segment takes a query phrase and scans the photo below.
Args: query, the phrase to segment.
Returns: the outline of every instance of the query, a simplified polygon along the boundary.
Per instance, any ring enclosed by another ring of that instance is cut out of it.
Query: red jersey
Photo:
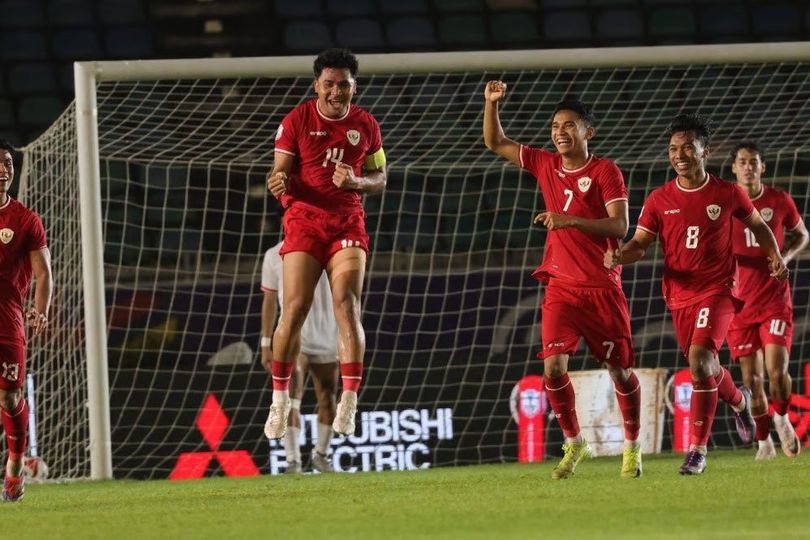
[[[382,139],[379,125],[370,113],[354,105],[350,105],[346,115],[338,119],[327,118],[318,111],[316,98],[296,107],[283,120],[277,131],[275,139],[275,151],[291,155],[296,157],[286,192],[280,199],[285,208],[300,202],[331,212],[347,214],[362,210],[362,197],[358,191],[338,189],[332,182],[335,165],[340,162],[350,166],[359,177],[366,158],[382,148]]]
[[[562,158],[559,154],[521,145],[520,150],[521,167],[532,173],[536,178],[544,199],[546,211],[592,219],[603,219],[609,217],[606,206],[614,202],[627,200],[627,192],[622,173],[612,161],[591,155],[584,166],[576,170],[568,170],[562,167]],[[548,232],[543,262],[532,276],[546,284],[551,278],[579,287],[621,287],[621,266],[608,270],[603,265],[604,253],[609,249],[618,249],[618,239],[587,234],[574,228],[566,228]]]
[[[39,216],[16,200],[9,198],[6,204],[0,208],[0,342],[12,341],[16,342],[25,341],[24,320],[24,305],[32,278],[32,270],[29,253],[47,247],[44,228]]]
[[[730,294],[736,275],[736,264],[732,249],[732,217],[746,222],[755,209],[744,191],[735,184],[726,181],[708,173],[706,182],[698,188],[690,189],[682,188],[675,178],[652,192],[646,200],[637,227],[659,237],[664,255],[663,295],[670,309],[679,309],[690,306],[704,299],[717,294]]]
[[[739,268],[739,277],[734,294],[745,301],[745,307],[738,317],[753,315],[769,315],[763,311],[768,306],[779,312],[785,307],[792,308],[792,303],[788,280],[779,281],[770,276],[767,255],[757,242],[752,232],[744,224],[735,222],[733,228],[733,248]],[[798,227],[802,219],[792,198],[787,192],[763,185],[760,194],[750,199],[753,205],[760,213],[763,219],[771,229],[781,252],[783,246],[785,229],[792,230]]]

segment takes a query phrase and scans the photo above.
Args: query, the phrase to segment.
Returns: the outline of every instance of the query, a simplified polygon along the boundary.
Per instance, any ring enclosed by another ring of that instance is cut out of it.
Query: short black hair
[[[16,149],[8,140],[4,139],[0,139],[0,148],[1,150],[5,150],[12,154],[16,153],[17,151]]]
[[[356,76],[359,68],[359,64],[355,55],[348,48],[332,48],[322,51],[316,58],[313,65],[314,77],[319,78],[324,68],[343,69],[349,69],[352,77]]]
[[[755,153],[759,155],[760,159],[764,161],[764,152],[756,141],[750,140],[743,140],[734,145],[731,150],[730,154],[732,161],[735,161],[738,153],[740,150],[745,149]]]
[[[566,95],[555,107],[553,114],[554,115],[561,110],[570,110],[578,114],[583,121],[589,126],[593,126],[595,122],[595,118],[591,109],[575,96],[571,95]]]
[[[676,133],[683,132],[693,132],[700,141],[706,146],[708,145],[712,132],[710,119],[698,113],[683,113],[674,117],[669,126],[667,132],[670,137]]]

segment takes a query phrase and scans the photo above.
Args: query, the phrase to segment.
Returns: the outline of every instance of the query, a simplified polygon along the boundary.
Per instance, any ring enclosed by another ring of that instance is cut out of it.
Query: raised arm
[[[604,264],[606,268],[611,269],[619,265],[632,264],[642,259],[650,245],[655,239],[655,235],[641,228],[637,228],[632,239],[619,249],[606,251],[604,258]]]
[[[35,281],[34,304],[26,313],[26,319],[36,335],[40,334],[47,326],[48,322],[48,316],[50,305],[53,286],[51,267],[51,257],[49,249],[46,247],[39,250],[29,252],[29,254],[32,270]]]
[[[498,80],[486,82],[484,94],[485,100],[483,127],[484,142],[487,148],[516,165],[520,166],[520,144],[506,137],[500,123],[498,107],[500,102],[506,94],[506,84]]]
[[[618,200],[610,203],[607,207],[609,217],[598,219],[590,219],[577,216],[547,212],[540,213],[534,219],[535,224],[542,224],[550,230],[555,230],[565,228],[575,228],[585,233],[598,236],[624,238],[628,230],[628,205],[626,200]]]
[[[770,228],[761,217],[758,211],[755,210],[747,219],[745,223],[754,235],[759,245],[766,253],[769,260],[769,265],[771,272],[771,276],[781,280],[786,278],[788,274],[787,268],[780,252],[774,236]]]

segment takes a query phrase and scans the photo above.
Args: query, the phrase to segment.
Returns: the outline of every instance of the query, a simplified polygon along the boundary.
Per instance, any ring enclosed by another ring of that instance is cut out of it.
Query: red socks
[[[573,386],[570,381],[569,375],[567,373],[556,379],[544,378],[546,392],[553,411],[566,438],[574,438],[578,436],[580,432],[578,421],[575,408],[575,396]]]
[[[718,390],[716,378],[710,376],[704,380],[698,381],[693,380],[693,391],[691,396],[690,409],[691,426],[690,435],[690,444],[700,446],[706,446],[710,435],[718,400]]]
[[[755,440],[760,441],[767,439],[770,433],[770,426],[771,420],[770,415],[766,412],[761,415],[753,416],[756,428],[755,431]]]
[[[640,383],[635,373],[631,373],[627,381],[621,384],[614,382],[615,393],[624,422],[625,438],[631,441],[637,440],[640,429],[640,412],[641,398]]]
[[[351,391],[357,393],[361,384],[363,369],[363,362],[348,362],[346,363],[340,363],[340,369],[343,388],[344,391]]]
[[[290,382],[291,374],[294,367],[294,362],[281,362],[276,360],[272,360],[271,363],[272,387],[274,391],[288,391]]]
[[[770,401],[775,413],[781,415],[779,416],[784,416],[788,411],[790,400],[789,396],[788,399],[782,400],[771,399]]]
[[[18,403],[14,411],[10,413],[4,409],[2,411],[2,421],[3,425],[10,458],[19,458],[24,454],[27,444],[27,436],[29,412],[26,400],[23,396]]]
[[[721,367],[718,375],[713,378],[715,379],[719,398],[730,405],[737,407],[743,398],[741,391],[735,386],[733,378],[727,368]]]

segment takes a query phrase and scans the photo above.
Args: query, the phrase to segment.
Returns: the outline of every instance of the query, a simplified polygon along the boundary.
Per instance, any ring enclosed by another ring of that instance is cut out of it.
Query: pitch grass
[[[755,463],[752,450],[733,452],[711,452],[707,473],[701,477],[682,477],[677,474],[682,455],[646,456],[643,478],[632,480],[619,479],[619,458],[604,458],[582,462],[574,478],[562,481],[551,481],[552,461],[536,465],[511,464],[433,469],[423,471],[243,478],[239,479],[217,478],[184,482],[152,481],[85,482],[28,486],[23,502],[0,505],[0,515],[9,538],[38,539],[230,539],[266,538],[305,539],[528,539],[541,538],[604,539],[722,539],[810,538],[810,451],[793,461],[781,455],[769,463]]]

